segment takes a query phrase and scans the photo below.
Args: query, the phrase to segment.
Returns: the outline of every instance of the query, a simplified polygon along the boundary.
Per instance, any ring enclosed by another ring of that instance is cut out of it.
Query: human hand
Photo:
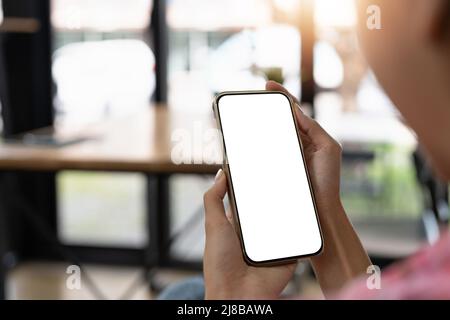
[[[223,173],[219,172],[213,185],[204,195],[206,241],[204,257],[205,299],[277,299],[291,278],[296,268],[296,263],[286,265],[267,267],[254,267],[247,265],[243,258],[240,243],[234,227],[232,217],[226,215],[223,203],[223,199],[227,191],[226,178]],[[341,154],[341,146],[323,130],[319,124],[302,112],[296,99],[282,86],[274,82],[267,82],[266,89],[272,91],[281,91],[287,93],[297,105],[295,109],[296,118],[299,125],[305,158],[307,163],[316,199],[318,210],[325,213],[330,211],[329,209],[340,205],[339,189]]]
[[[347,283],[359,275],[364,274],[371,262],[346,214],[340,199],[340,172],[342,148],[319,124],[301,111],[298,101],[283,87],[277,83],[269,81],[266,85],[266,90],[281,91],[290,95],[296,106],[295,113],[299,128],[305,157],[313,189],[324,241],[322,254],[310,258],[316,276],[325,296],[341,288]]]
[[[227,184],[225,174],[219,170],[214,185],[204,194],[206,243],[204,257],[205,299],[277,299],[284,288],[292,277],[297,263],[270,267],[254,267],[247,265],[243,258],[239,240],[234,227],[231,215],[225,215],[223,199],[227,191]]]
[[[303,113],[297,99],[293,96],[281,85],[270,80],[266,85],[266,90],[271,91],[281,91],[289,95],[294,103],[296,104],[295,113],[300,130],[300,134],[303,146],[303,150],[315,196],[316,204],[319,211],[327,211],[329,209],[340,205],[340,173],[342,150],[340,145],[314,120]]]

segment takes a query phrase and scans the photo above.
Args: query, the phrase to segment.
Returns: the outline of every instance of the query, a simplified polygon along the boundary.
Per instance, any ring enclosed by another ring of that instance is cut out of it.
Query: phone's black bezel
[[[230,204],[232,208],[234,217],[237,221],[235,223],[240,241],[242,252],[246,263],[252,266],[263,266],[285,264],[295,262],[296,260],[310,257],[318,255],[323,251],[324,243],[322,231],[314,194],[314,192],[304,154],[303,147],[300,135],[300,130],[295,115],[294,104],[291,98],[285,93],[281,91],[259,91],[230,91],[219,93],[215,98],[213,102],[213,110],[216,120],[219,131],[220,129],[223,154],[223,170],[227,176],[228,184],[228,195],[230,199]],[[232,179],[227,156],[225,142],[219,108],[219,102],[222,97],[230,95],[260,95],[263,94],[281,94],[287,99],[290,106],[292,118],[296,132],[303,163],[306,174],[315,214],[317,224],[321,240],[321,247],[315,252],[303,255],[294,256],[274,259],[261,261],[253,261],[248,255],[246,251],[241,229],[237,204],[235,200],[235,196]]]

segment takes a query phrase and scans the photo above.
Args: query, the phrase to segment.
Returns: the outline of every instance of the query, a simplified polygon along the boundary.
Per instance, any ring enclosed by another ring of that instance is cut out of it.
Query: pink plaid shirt
[[[447,232],[438,242],[431,246],[425,248],[405,261],[396,264],[382,271],[381,276],[381,288],[369,290],[367,284],[367,277],[356,280],[348,285],[336,295],[336,299],[450,299],[450,232]]]

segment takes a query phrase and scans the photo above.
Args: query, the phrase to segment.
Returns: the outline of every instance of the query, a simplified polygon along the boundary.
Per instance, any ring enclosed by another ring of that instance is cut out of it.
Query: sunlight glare
[[[354,0],[315,0],[315,19],[316,23],[319,28],[336,27],[341,27],[348,28],[352,27],[356,25],[356,11],[355,7]]]

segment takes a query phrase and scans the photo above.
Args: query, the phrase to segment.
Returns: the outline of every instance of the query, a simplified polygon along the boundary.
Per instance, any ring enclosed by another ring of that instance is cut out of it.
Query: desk
[[[180,165],[171,160],[171,154],[175,145],[181,143],[176,138],[172,139],[172,135],[175,131],[195,134],[194,130],[200,130],[204,131],[214,128],[214,122],[211,115],[173,112],[162,106],[155,106],[133,115],[92,125],[75,128],[56,128],[56,135],[60,137],[68,137],[80,134],[89,137],[86,141],[62,147],[25,146],[20,144],[19,145],[0,143],[0,170],[22,170],[45,171],[72,170],[91,170],[159,173],[214,173],[219,166],[207,164],[212,161],[202,161],[201,148],[193,148],[190,160]]]
[[[203,140],[202,133],[214,129],[214,122],[211,114],[193,114],[179,112],[171,112],[169,108],[160,105],[150,107],[139,113],[89,126],[65,128],[55,128],[55,134],[59,137],[68,137],[81,134],[89,138],[85,141],[61,147],[27,146],[20,144],[0,143],[0,172],[13,171],[32,171],[55,172],[63,170],[80,170],[130,172],[141,172],[152,178],[149,187],[149,206],[150,250],[156,265],[165,261],[166,244],[169,237],[168,177],[173,173],[215,174],[221,165],[203,155],[203,150],[194,140]],[[183,159],[188,160],[180,164],[172,160],[172,152],[176,146],[188,147],[188,154]],[[1,236],[4,237],[5,223],[0,223]],[[3,239],[0,239],[0,251],[3,247]],[[5,278],[0,277],[0,286]],[[0,297],[3,293],[3,287],[1,287]],[[4,252],[0,252],[2,257]]]

